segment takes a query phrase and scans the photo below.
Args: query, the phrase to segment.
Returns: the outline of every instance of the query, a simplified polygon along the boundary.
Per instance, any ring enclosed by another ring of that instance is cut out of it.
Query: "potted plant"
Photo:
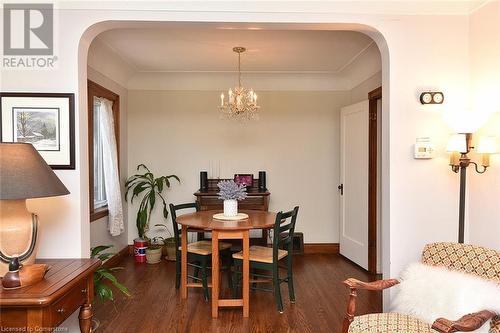
[[[113,245],[101,245],[91,248],[91,258],[96,258],[101,260],[101,266],[97,268],[93,275],[94,285],[94,294],[97,300],[101,302],[114,301],[113,287],[115,288],[127,296],[130,296],[130,292],[127,287],[120,283],[114,275],[115,271],[123,269],[123,267],[104,267],[103,263],[115,254],[110,252],[106,253],[101,253],[104,251],[113,247]],[[94,316],[92,326],[92,332],[99,326],[99,320]]]
[[[247,197],[246,186],[242,184],[238,184],[232,180],[222,180],[217,185],[219,189],[218,197],[223,200],[223,209],[224,216],[231,217],[238,215],[238,201],[244,200]]]
[[[158,244],[152,243],[148,246],[146,250],[146,262],[149,264],[155,264],[160,262],[161,261],[162,253],[162,245]]]
[[[166,258],[168,260],[175,261],[176,259],[175,239],[166,225],[162,224],[155,224],[155,227],[161,227],[165,229],[169,235],[169,237],[165,238],[161,236],[156,236],[158,237],[153,238],[153,243],[160,244],[161,242],[163,246],[162,249],[163,249],[162,253]]]
[[[167,206],[163,192],[165,188],[169,188],[171,184],[169,179],[176,179],[180,184],[180,179],[175,175],[161,176],[156,178],[146,165],[140,164],[137,168],[138,172],[142,168],[144,172],[132,176],[128,178],[125,184],[126,190],[125,200],[128,200],[129,193],[133,193],[130,199],[132,204],[134,199],[134,198],[142,196],[136,218],[136,224],[140,240],[141,239],[146,239],[146,233],[149,228],[149,223],[152,212],[156,205],[157,199],[160,199],[161,203],[163,206],[163,216],[166,220],[168,216],[168,211]]]

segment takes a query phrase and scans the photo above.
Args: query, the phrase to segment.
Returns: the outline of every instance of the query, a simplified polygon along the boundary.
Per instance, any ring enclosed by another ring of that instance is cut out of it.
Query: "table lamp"
[[[70,194],[69,192],[35,148],[29,143],[0,143],[0,276],[4,276],[8,270],[9,263],[12,269],[21,264],[33,264],[36,256],[36,244],[38,224],[37,215],[29,212],[26,207],[26,199],[48,197]]]

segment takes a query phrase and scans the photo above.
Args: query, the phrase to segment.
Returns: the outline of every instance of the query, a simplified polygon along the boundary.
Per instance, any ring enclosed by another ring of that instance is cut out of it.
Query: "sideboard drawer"
[[[218,206],[222,207],[222,200],[220,199],[216,196],[205,196],[201,198],[200,203],[201,206]]]
[[[50,309],[50,315],[52,319],[52,323],[55,325],[59,325],[61,323],[83,304],[86,302],[87,296],[87,279],[81,281],[63,296],[52,305]],[[92,275],[89,277],[92,278]]]
[[[263,206],[264,204],[264,197],[260,196],[247,196],[244,200],[239,202],[238,205],[240,209],[255,209],[257,205],[258,206]]]

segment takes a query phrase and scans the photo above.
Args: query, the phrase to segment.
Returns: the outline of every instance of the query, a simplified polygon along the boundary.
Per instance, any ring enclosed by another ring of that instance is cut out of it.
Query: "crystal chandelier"
[[[258,119],[258,111],[260,107],[257,104],[257,95],[251,88],[250,90],[241,86],[241,53],[245,52],[247,48],[241,47],[234,47],[232,50],[238,54],[238,86],[233,89],[228,89],[228,97],[227,100],[222,92],[220,96],[221,100],[220,109],[224,118],[245,120]]]

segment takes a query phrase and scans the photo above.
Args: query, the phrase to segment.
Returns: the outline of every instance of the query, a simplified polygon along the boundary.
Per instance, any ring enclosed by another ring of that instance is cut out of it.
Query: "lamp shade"
[[[459,134],[455,134],[451,136],[448,142],[447,149],[448,152],[454,152],[467,153],[467,141],[466,134],[461,133]]]
[[[498,149],[496,139],[494,136],[481,136],[479,140],[477,150],[478,153],[487,154],[494,154],[498,152]]]
[[[70,193],[38,152],[31,144],[23,143],[0,143],[0,200],[9,200],[48,197],[68,194]]]

